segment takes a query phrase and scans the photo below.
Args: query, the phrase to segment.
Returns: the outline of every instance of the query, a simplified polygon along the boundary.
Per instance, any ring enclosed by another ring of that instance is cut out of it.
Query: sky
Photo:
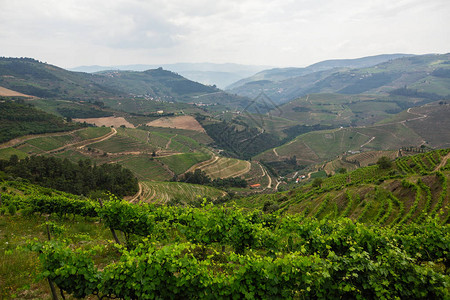
[[[15,57],[30,57],[65,68],[87,65],[163,64],[185,62],[234,63],[252,65],[266,65],[282,67],[303,67],[326,59],[355,58],[380,54],[403,53],[413,54],[450,53],[450,0],[280,0],[177,0],[0,0],[0,56]]]

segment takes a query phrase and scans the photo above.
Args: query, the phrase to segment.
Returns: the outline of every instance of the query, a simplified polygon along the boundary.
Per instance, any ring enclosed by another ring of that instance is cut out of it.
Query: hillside
[[[448,131],[450,125],[447,117],[450,113],[450,105],[443,102],[436,102],[410,109],[374,125],[353,127],[342,127],[330,130],[312,131],[301,135],[281,146],[266,151],[254,157],[269,163],[286,160],[295,156],[299,165],[319,164],[324,161],[331,160],[343,155],[368,151],[397,150],[402,147],[417,146],[421,145],[435,149],[448,147],[450,139]],[[312,123],[321,123],[318,114],[314,114]],[[347,111],[347,119],[340,119],[350,122],[351,111]],[[390,108],[385,104],[379,104],[382,109]],[[373,116],[376,112],[368,110],[367,112]],[[305,114],[305,112],[290,112],[294,114]],[[302,119],[308,121],[306,117]],[[333,120],[328,119],[328,123]]]
[[[92,78],[100,85],[118,89],[132,95],[146,95],[160,99],[163,97],[188,97],[194,94],[206,94],[220,91],[218,89],[188,80],[178,74],[158,68],[159,69],[148,70],[140,72],[128,71],[106,71],[98,73]],[[176,100],[170,98],[166,100]]]
[[[310,184],[285,192],[267,195],[257,195],[237,200],[237,205],[261,209],[270,207],[271,211],[279,210],[311,217],[331,219],[342,217],[348,217],[356,221],[381,225],[387,225],[400,224],[422,220],[428,215],[435,215],[442,209],[440,216],[443,223],[448,222],[450,216],[449,211],[449,187],[447,183],[450,178],[450,149],[442,149],[412,156],[405,156],[397,158],[392,166],[382,167],[376,165],[360,168],[350,172],[346,172],[326,178],[315,180]]]
[[[0,204],[0,251],[4,254],[0,263],[1,297],[34,298],[50,298],[49,280],[61,296],[81,298],[105,295],[124,298],[130,297],[195,298],[199,295],[232,297],[271,298],[372,298],[374,294],[389,298],[448,299],[449,244],[449,212],[448,181],[450,177],[449,153],[447,149],[399,158],[392,166],[374,166],[335,176],[288,192],[252,196],[232,202],[209,204],[206,198],[188,204],[173,200],[168,206],[141,203],[137,205],[110,196],[102,201],[69,194],[19,181],[0,181],[2,196]],[[164,183],[150,182],[152,190],[165,189]]]
[[[24,102],[15,102],[0,98],[0,143],[22,136],[30,134],[39,134],[74,130],[82,127],[80,124],[68,123],[63,119],[34,108],[33,106]]]
[[[285,79],[276,80],[259,79],[248,82],[244,85],[236,86],[228,91],[247,97],[254,98],[262,91],[276,103],[283,103],[308,94],[315,93],[370,94],[385,94],[397,89],[407,86],[410,90],[434,94],[442,97],[450,94],[447,71],[449,67],[450,54],[433,54],[431,55],[407,56],[384,61],[372,66],[341,68],[317,71],[290,77]]]
[[[0,86],[12,90],[29,95],[44,98],[84,101],[102,101],[113,108],[133,112],[137,112],[126,108],[137,99],[142,99],[146,102],[152,102],[147,109],[153,108],[157,102],[175,102],[205,104],[210,105],[220,102],[222,108],[229,106],[234,108],[247,106],[247,100],[241,97],[230,95],[214,87],[201,84],[187,79],[175,73],[160,68],[141,72],[129,71],[107,71],[96,74],[91,74],[79,72],[73,72],[29,58],[0,58]]]
[[[28,98],[32,97],[32,96],[21,93],[9,89],[3,88],[5,87],[0,87],[0,97],[23,97]]]
[[[379,122],[388,123],[390,119],[396,119],[399,113],[401,116],[402,111],[425,105],[429,103],[449,103],[445,100],[440,100],[444,97],[436,97],[425,94],[418,93],[410,96],[393,94],[388,96],[382,95],[373,95],[359,94],[351,95],[334,93],[330,94],[326,93],[320,94],[312,94],[296,99],[284,104],[273,107],[269,114],[275,117],[286,119],[297,122],[300,125],[326,125],[335,127],[342,126],[366,126],[375,124]],[[396,93],[403,93],[399,91]]]
[[[385,54],[383,55],[372,56],[354,59],[339,59],[322,61],[303,68],[296,68],[292,67],[288,68],[276,68],[264,70],[255,74],[255,75],[240,80],[226,87],[226,89],[231,90],[248,83],[260,81],[264,81],[277,82],[292,78],[301,76],[316,72],[342,68],[360,68],[372,66],[390,60],[402,57],[412,56],[407,54]]]
[[[93,73],[111,70],[132,71],[145,71],[151,69],[156,69],[160,67],[167,70],[177,73],[186,78],[207,85],[215,85],[223,90],[227,86],[241,79],[252,75],[258,72],[268,68],[268,66],[260,66],[246,65],[227,63],[223,64],[211,63],[176,63],[174,64],[168,64],[148,65],[144,64],[128,65],[102,66],[82,66],[69,69],[71,71]]]
[[[0,60],[0,86],[22,93],[42,98],[49,98],[72,99],[78,100],[87,99],[98,99],[108,97],[124,96],[123,92],[116,89],[110,89],[97,85],[92,80],[95,75],[84,73],[71,72],[55,66],[40,62],[30,58],[6,58],[2,57]]]
[[[174,128],[155,127],[144,125],[138,126],[138,128],[115,127],[92,127],[64,133],[28,136],[0,145],[0,159],[9,159],[12,154],[21,159],[34,155],[67,159],[76,163],[80,160],[89,160],[97,164],[112,164],[116,163],[132,171],[134,175],[143,183],[139,198],[144,199],[150,198],[158,199],[158,195],[151,192],[152,188],[145,188],[154,185],[147,182],[152,181],[167,181],[188,171],[199,169],[205,170],[212,179],[221,178],[252,175],[248,177],[252,183],[263,183],[267,181],[266,175],[258,171],[260,166],[256,165],[251,170],[249,162],[221,157],[207,147],[213,140],[201,130],[192,130],[182,129],[176,122]],[[202,189],[196,188],[188,189],[184,186],[175,184],[167,185],[160,185],[172,190],[160,195],[167,200],[178,195],[186,195],[186,189],[196,193],[190,197],[196,200],[197,190],[205,192],[205,195],[211,195],[213,199],[225,194],[221,191],[217,192],[206,187]],[[189,121],[196,121],[192,117]],[[256,173],[252,170],[256,168]]]

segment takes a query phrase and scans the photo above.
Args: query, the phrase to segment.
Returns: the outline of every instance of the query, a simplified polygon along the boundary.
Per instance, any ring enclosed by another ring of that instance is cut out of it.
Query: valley
[[[126,298],[161,297],[197,298],[200,290],[206,298],[220,291],[224,298],[325,298],[370,298],[381,289],[380,298],[407,298],[420,292],[429,298],[448,298],[450,190],[450,92],[448,79],[449,55],[411,55],[397,54],[346,60],[324,61],[305,68],[269,69],[234,83],[225,91],[187,79],[176,73],[159,68],[140,71],[106,70],[92,74],[69,71],[28,58],[0,58],[0,251],[5,257],[0,266],[0,298],[51,298],[48,282],[41,279],[29,284],[29,276],[52,280],[62,295],[79,298],[106,297]]]

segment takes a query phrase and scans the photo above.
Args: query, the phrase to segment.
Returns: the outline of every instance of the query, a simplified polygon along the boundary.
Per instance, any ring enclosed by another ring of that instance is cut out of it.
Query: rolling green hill
[[[231,90],[249,83],[249,84],[260,82],[262,83],[278,82],[292,78],[302,76],[316,72],[342,68],[360,68],[373,66],[386,61],[398,58],[412,56],[405,54],[386,54],[382,55],[372,56],[354,59],[345,59],[327,60],[313,64],[304,68],[277,68],[264,70],[250,77],[238,81],[228,86],[227,89]]]
[[[345,127],[330,130],[314,131],[303,134],[281,146],[266,151],[256,156],[255,159],[261,159],[267,162],[280,161],[296,156],[298,163],[302,165],[318,164],[328,160],[333,160],[337,157],[342,155],[368,151],[397,150],[402,147],[422,145],[436,149],[449,147],[450,136],[448,131],[449,123],[450,105],[440,102],[435,102],[423,106],[412,108],[394,117],[371,126]],[[304,112],[291,112],[295,114]],[[316,118],[315,122],[319,122]]]
[[[54,283],[62,297],[168,298],[252,298],[275,299],[353,298],[449,299],[450,202],[448,181],[450,177],[450,105],[445,98],[449,91],[449,54],[400,58],[369,67],[370,60],[330,61],[311,66],[312,73],[306,75],[304,70],[273,70],[267,74],[278,80],[275,84],[266,79],[246,84],[280,94],[277,101],[309,91],[317,92],[282,105],[267,102],[255,103],[185,79],[177,74],[160,69],[137,72],[105,72],[93,75],[70,72],[30,59],[0,59],[0,86],[42,97],[28,102],[59,116],[51,116],[20,102],[0,101],[1,133],[12,131],[22,135],[50,125],[71,126],[60,118],[114,116],[106,119],[117,123],[68,131],[18,137],[0,146],[0,298],[50,298],[47,278]],[[168,181],[175,180],[208,184],[207,175],[213,179],[230,178],[213,182],[210,186]],[[35,185],[30,182],[74,192],[78,196]],[[122,201],[104,190],[127,196]],[[248,109],[231,112],[225,106]],[[361,69],[330,69],[348,66]]]
[[[0,86],[19,92],[42,98],[46,98],[83,101],[97,101],[101,100],[116,109],[126,110],[136,99],[142,99],[153,104],[146,108],[156,110],[155,103],[160,102],[174,102],[206,104],[210,105],[220,103],[220,107],[245,107],[248,103],[247,99],[226,93],[214,87],[204,85],[187,79],[175,73],[161,69],[162,68],[140,72],[126,71],[107,71],[94,74],[68,71],[30,58],[0,58]],[[118,101],[122,106],[116,108],[113,104],[119,105]],[[142,111],[138,112],[151,112],[152,110]],[[128,110],[132,112],[138,111]]]
[[[97,73],[94,79],[98,84],[112,88],[119,89],[129,94],[140,95],[147,95],[160,99],[165,97],[171,100],[176,100],[171,98],[181,97],[185,96],[188,97],[193,94],[206,94],[220,91],[218,89],[188,80],[181,76],[172,72],[160,69],[149,70],[141,72],[131,71],[106,71]]]
[[[0,143],[3,143],[14,138],[30,134],[39,134],[74,130],[82,127],[80,124],[68,123],[63,119],[34,108],[33,106],[24,102],[14,102],[6,99],[0,101]]]
[[[213,187],[179,182],[164,182],[146,181],[141,183],[143,187],[144,191],[136,201],[148,203],[152,203],[178,205],[185,205],[202,203],[204,198],[214,200],[222,196],[226,195],[226,193]]]
[[[450,54],[425,55],[402,57],[390,60],[368,67],[352,67],[344,69],[335,69],[318,71],[277,81],[259,79],[234,88],[229,91],[249,98],[254,98],[262,91],[276,103],[284,103],[305,95],[315,93],[370,94],[385,94],[405,86],[414,91],[429,93],[437,97],[450,95],[450,82],[446,70],[450,69]]]
[[[30,58],[2,58],[0,60],[0,86],[4,87],[37,97],[44,98],[77,99],[76,100],[108,98],[109,97],[124,96],[124,93],[116,89],[111,89],[97,85],[92,80],[95,75],[85,73],[71,72],[55,66],[40,62]]]
[[[449,221],[449,187],[447,183],[450,178],[450,149],[442,149],[416,155],[397,158],[391,167],[383,168],[378,165],[360,168],[353,171],[334,175],[308,185],[286,192],[267,195],[258,195],[238,200],[238,205],[255,208],[271,207],[293,213],[300,213],[305,216],[331,219],[341,217],[349,217],[356,221],[382,225],[391,225],[399,223],[417,222],[429,215],[437,215],[442,208],[440,218],[444,223]]]
[[[146,182],[145,192],[142,197],[158,204],[131,203],[111,197],[102,202],[37,186],[21,181],[0,181],[2,200],[0,204],[0,250],[3,254],[0,266],[1,298],[49,298],[48,277],[64,297],[84,298],[100,294],[125,298],[130,295],[167,297],[194,298],[204,294],[231,297],[292,298],[296,297],[369,298],[378,293],[388,298],[411,298],[448,299],[449,241],[449,210],[450,148],[397,159],[393,165],[381,167],[377,165],[330,177],[311,185],[306,185],[291,191],[274,194],[255,195],[230,202],[209,204],[189,197],[198,192],[213,197],[221,192],[199,186],[176,183]],[[142,281],[153,282],[145,290]],[[176,184],[180,186],[179,193],[174,192]],[[30,284],[30,276],[37,279]]]

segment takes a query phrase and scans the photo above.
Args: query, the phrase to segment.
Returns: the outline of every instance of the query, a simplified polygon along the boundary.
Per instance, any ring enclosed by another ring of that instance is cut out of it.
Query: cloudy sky
[[[450,0],[285,0],[78,0],[0,0],[0,56],[30,57],[66,68],[85,65],[157,64],[183,62],[199,62],[232,63],[279,66],[305,66],[322,60],[336,58],[353,58],[386,53],[410,53],[417,54],[450,52]]]

